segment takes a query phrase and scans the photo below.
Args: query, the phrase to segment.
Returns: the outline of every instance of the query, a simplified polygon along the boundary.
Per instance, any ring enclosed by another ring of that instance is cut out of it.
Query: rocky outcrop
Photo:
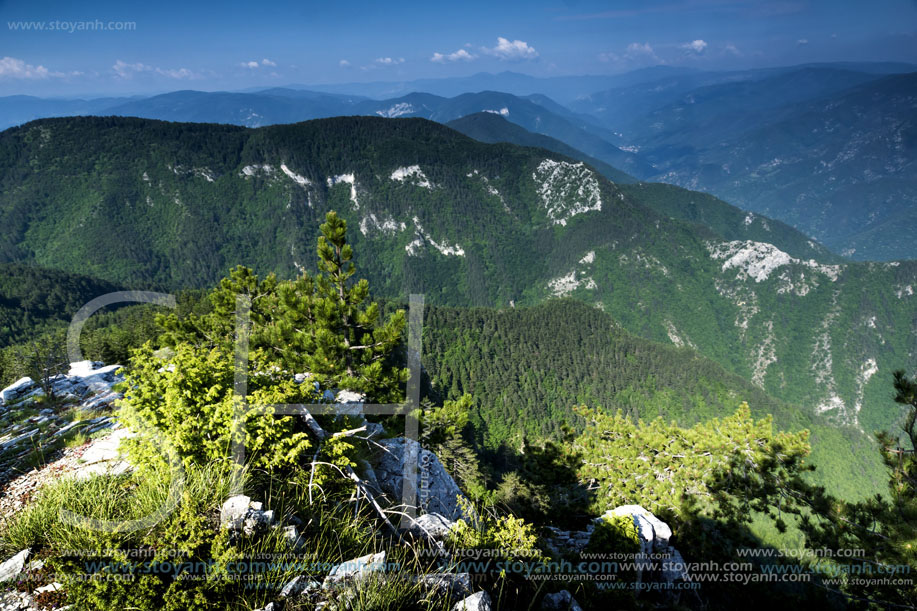
[[[0,498],[0,520],[18,510],[44,483],[66,476],[84,477],[98,473],[123,473],[131,467],[119,454],[119,442],[133,433],[119,427],[113,416],[113,408],[121,395],[114,387],[124,379],[118,373],[119,365],[105,366],[99,362],[82,361],[70,364],[68,374],[56,376],[51,380],[55,401],[39,402],[45,393],[31,378],[22,378],[0,392],[0,484],[3,488]],[[92,438],[84,446],[64,448],[64,441],[78,434]],[[33,469],[37,458],[45,466]],[[106,430],[113,432],[105,436]]]
[[[670,543],[672,532],[669,526],[640,505],[624,505],[608,511],[595,521],[618,516],[629,516],[633,521],[640,538],[640,554],[637,559],[638,569],[638,583],[645,575],[646,569],[651,566],[670,567],[669,570],[660,570],[658,576],[663,582],[690,581],[690,576],[684,569],[685,564],[680,553]],[[651,554],[654,561],[650,560]]]
[[[448,536],[456,522],[438,513],[429,513],[423,514],[414,519],[408,531],[416,537],[436,541],[442,541]]]
[[[567,531],[548,525],[547,530],[550,534],[546,536],[545,543],[549,550],[557,554],[574,553],[578,553],[583,551],[589,543],[595,528],[595,524],[589,524],[583,531]]]
[[[112,390],[112,386],[123,379],[115,373],[121,369],[120,365],[105,366],[101,362],[81,361],[70,364],[69,373],[55,376],[50,379],[51,390],[55,396],[65,402],[79,403],[83,410],[99,409],[107,406],[121,396]],[[0,408],[8,409],[11,405],[32,402],[37,398],[46,395],[44,391],[32,378],[24,377],[0,391]]]
[[[580,553],[590,544],[597,525],[607,519],[620,516],[628,516],[632,519],[640,540],[640,549],[635,561],[638,566],[638,581],[646,577],[645,573],[653,566],[666,567],[665,570],[660,570],[656,576],[664,582],[689,581],[691,576],[682,568],[685,564],[681,555],[671,544],[672,532],[668,525],[640,505],[623,505],[608,511],[596,518],[582,531],[566,531],[548,526],[549,535],[545,540],[547,547],[556,554]]]
[[[417,441],[403,438],[382,439],[379,443],[382,450],[378,461],[374,468],[374,472],[378,486],[395,504],[399,504],[403,494],[405,463],[410,456],[416,460],[417,469],[416,484],[418,513],[435,513],[451,520],[473,517],[464,514],[458,503],[458,498],[465,497],[454,480],[446,471],[443,465],[435,454],[421,447]]]

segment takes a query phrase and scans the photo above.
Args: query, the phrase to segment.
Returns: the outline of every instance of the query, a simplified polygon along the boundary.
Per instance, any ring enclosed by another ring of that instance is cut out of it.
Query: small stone
[[[63,586],[59,582],[54,582],[38,588],[33,592],[36,594],[61,590]]]
[[[385,550],[375,554],[369,554],[359,558],[353,559],[335,566],[326,578],[321,587],[326,589],[334,585],[348,580],[366,577],[373,572],[385,572],[385,561],[386,555]]]
[[[238,530],[249,509],[249,505],[251,501],[250,497],[243,495],[237,495],[230,498],[222,504],[220,517],[221,525],[232,530]]]
[[[304,593],[316,590],[321,587],[320,583],[307,577],[301,575],[295,577],[284,585],[279,594],[280,598],[288,598],[301,595]]]

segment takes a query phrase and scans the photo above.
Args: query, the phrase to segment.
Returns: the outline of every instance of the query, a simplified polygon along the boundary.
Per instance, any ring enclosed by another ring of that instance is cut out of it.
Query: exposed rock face
[[[670,527],[640,505],[623,505],[607,512],[601,517],[596,519],[603,519],[607,517],[630,516],[633,520],[642,540],[641,551],[648,553],[661,553],[669,550],[669,542],[672,535]]]
[[[465,517],[458,504],[457,499],[464,496],[452,477],[448,474],[436,455],[420,446],[417,441],[401,438],[380,440],[383,451],[374,471],[379,485],[383,492],[396,502],[400,502],[403,492],[405,461],[408,456],[416,456],[417,473],[416,484],[418,513],[437,513],[451,520],[457,520]]]
[[[0,406],[5,405],[23,396],[36,386],[34,382],[30,377],[23,377],[1,391],[0,392]]]
[[[112,390],[113,385],[123,379],[115,373],[122,367],[118,365],[104,366],[101,362],[82,361],[71,363],[69,373],[56,376],[50,379],[52,392],[56,397],[81,402],[81,408],[85,410],[96,409],[109,405],[121,396]],[[15,403],[29,401],[45,394],[38,384],[30,378],[25,377],[20,379],[0,392],[0,406],[6,408]]]
[[[600,517],[595,518],[591,524],[581,531],[565,531],[549,526],[551,534],[546,540],[548,547],[557,553],[578,553],[583,551],[589,543],[597,525],[605,519],[620,516],[629,516],[633,521],[640,538],[640,552],[635,561],[638,566],[638,580],[642,580],[644,571],[652,565],[651,554],[660,555],[668,559],[656,563],[660,566],[667,565],[668,570],[660,571],[658,577],[667,583],[680,580],[689,581],[690,577],[684,569],[684,562],[682,556],[670,543],[672,532],[669,526],[640,505],[624,505],[608,511]]]

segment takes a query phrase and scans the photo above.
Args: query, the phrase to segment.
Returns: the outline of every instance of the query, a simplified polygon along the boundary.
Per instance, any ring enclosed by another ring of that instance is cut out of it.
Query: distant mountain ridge
[[[671,126],[666,144],[655,150],[640,150],[659,167],[657,178],[690,188],[707,190],[741,207],[779,218],[812,235],[834,250],[859,259],[886,260],[917,257],[917,248],[911,239],[895,232],[895,228],[908,225],[917,215],[917,72],[871,80],[832,96],[796,103],[766,112],[756,121],[745,122],[749,130],[738,134],[726,130],[692,150],[681,139],[682,127]],[[660,111],[661,115],[672,117],[678,113]]]

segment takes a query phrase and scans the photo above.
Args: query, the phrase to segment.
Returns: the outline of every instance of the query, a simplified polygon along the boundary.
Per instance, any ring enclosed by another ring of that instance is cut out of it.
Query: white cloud
[[[803,38],[798,40],[797,41],[797,45],[803,46],[809,44],[809,43],[808,39]]]
[[[403,58],[379,57],[374,60],[374,63],[385,66],[403,64],[406,60]]]
[[[118,59],[112,68],[120,78],[131,78],[136,73],[145,72],[149,72],[153,70],[153,67],[140,63],[128,63]]]
[[[696,53],[701,53],[705,50],[709,43],[701,39],[697,39],[690,42],[683,44],[682,48],[690,50]]]
[[[464,49],[460,49],[450,54],[434,53],[430,60],[433,62],[440,63],[462,61],[472,61],[477,57]]]
[[[739,57],[743,55],[741,51],[732,43],[729,43],[725,45],[724,49],[726,53]]]
[[[252,69],[256,69],[263,66],[266,67],[276,67],[277,65],[275,61],[265,58],[260,61],[260,62],[255,60],[243,62],[239,63],[241,67]]]
[[[493,55],[503,60],[517,60],[534,59],[539,56],[537,51],[525,41],[517,40],[510,41],[508,38],[498,37],[496,46],[491,48],[486,47],[482,47],[481,51],[489,55]]]
[[[156,73],[170,78],[179,79],[188,79],[195,78],[195,74],[190,70],[185,68],[175,69],[164,69],[156,68]]]
[[[347,60],[342,58],[339,62],[339,66],[344,68],[352,66],[351,65],[351,63]]]
[[[128,63],[119,59],[112,67],[118,77],[125,79],[131,79],[135,74],[146,73],[155,74],[169,78],[182,80],[197,78],[197,74],[187,68],[169,69],[160,68],[141,63]]]
[[[33,79],[43,79],[53,77],[65,76],[64,74],[50,71],[42,65],[35,66],[27,63],[23,60],[7,56],[0,59],[0,78]]]
[[[653,47],[648,43],[639,43],[635,42],[628,45],[624,55],[624,59],[633,62],[639,62],[644,63],[649,62],[659,64],[666,63],[656,53]]]
[[[599,60],[603,62],[619,64],[623,67],[631,67],[638,65],[665,64],[666,62],[656,54],[655,49],[648,43],[631,42],[626,48],[622,56],[613,52],[605,52],[601,53],[597,56]]]

